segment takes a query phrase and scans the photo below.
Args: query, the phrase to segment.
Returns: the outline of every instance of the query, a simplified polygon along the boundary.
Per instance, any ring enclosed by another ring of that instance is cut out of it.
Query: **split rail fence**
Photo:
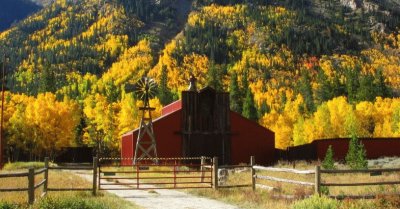
[[[322,193],[321,187],[329,187],[336,186],[341,187],[364,186],[389,185],[400,185],[400,181],[385,181],[363,182],[342,183],[338,182],[328,182],[322,181],[321,174],[357,174],[355,173],[369,174],[372,176],[381,175],[385,172],[400,172],[400,168],[386,169],[378,169],[344,170],[324,170],[319,167],[321,166],[316,166],[314,170],[300,170],[285,168],[280,168],[257,166],[253,166],[253,169],[257,171],[282,172],[290,173],[300,175],[315,175],[314,182],[299,181],[290,179],[272,177],[274,176],[261,175],[257,174],[253,175],[254,181],[252,182],[256,182],[256,179],[267,180],[277,182],[292,184],[303,186],[309,186],[314,187],[315,194],[321,195]],[[345,198],[374,198],[375,195],[368,194],[370,195],[347,195],[329,196],[338,199]],[[261,184],[257,184],[257,186],[270,188],[274,188],[267,185]]]
[[[228,165],[218,166],[218,157],[210,158],[192,158],[189,160],[201,160],[201,163],[184,163],[184,158],[165,159],[165,162],[148,163],[131,165],[134,170],[130,171],[124,171],[123,169],[107,170],[111,168],[120,168],[120,165],[115,166],[115,162],[109,165],[105,165],[106,158],[101,159],[99,164],[97,158],[93,158],[93,162],[92,166],[69,166],[53,167],[49,166],[48,158],[45,159],[45,167],[41,169],[37,169],[29,168],[27,172],[12,173],[0,174],[0,178],[28,178],[28,183],[26,188],[0,188],[0,192],[27,191],[29,204],[33,204],[35,200],[35,192],[39,187],[43,186],[41,196],[46,195],[48,191],[92,191],[94,196],[98,190],[154,189],[169,189],[192,188],[212,188],[216,189],[246,187],[250,187],[255,190],[256,186],[272,188],[273,187],[263,184],[257,184],[257,180],[264,180],[313,187],[316,194],[321,195],[321,187],[328,187],[337,186],[342,187],[384,185],[400,185],[400,180],[349,183],[329,182],[322,181],[321,174],[351,174],[360,173],[374,175],[382,175],[383,172],[400,172],[400,168],[386,169],[341,170],[323,170],[317,165],[314,170],[300,170],[285,168],[264,167],[255,165],[255,158],[252,156],[248,165]],[[93,183],[91,188],[48,188],[49,178],[49,170],[93,170]],[[248,169],[250,172],[251,184],[225,185],[219,184],[218,177],[218,171],[221,169],[236,169],[238,168]],[[314,175],[314,182],[300,181],[259,174],[260,171],[277,172],[284,172],[299,175]],[[369,198],[366,196],[345,196],[341,195],[334,198],[342,198],[346,197],[353,198]],[[43,180],[35,184],[35,176],[44,174]],[[164,174],[157,176],[143,176],[143,174],[153,174],[151,173]],[[151,181],[161,179],[173,180],[170,182]],[[126,183],[118,181],[125,180],[135,180],[135,182]],[[104,183],[100,180],[115,181],[110,183]],[[173,170],[161,170],[162,166]],[[141,188],[141,185],[157,185],[152,187],[145,186]],[[187,183],[184,179],[195,180]],[[117,186],[113,188],[107,188],[104,186]],[[184,166],[188,170],[179,170]],[[186,173],[187,175],[179,176],[180,173]],[[150,169],[150,167],[159,167],[155,169]],[[114,158],[121,162],[120,158]],[[168,187],[162,185],[173,185]],[[198,175],[193,176],[193,172]],[[373,198],[375,196],[371,195],[369,197]],[[127,174],[132,176],[123,176]]]
[[[44,187],[40,196],[42,197],[46,195],[50,191],[92,191],[95,196],[97,189],[97,158],[93,158],[93,166],[89,167],[90,166],[67,166],[53,167],[49,166],[49,160],[46,156],[45,161],[45,167],[40,169],[35,170],[34,168],[29,168],[27,172],[9,173],[4,174],[0,174],[0,178],[27,178],[28,182],[27,187],[21,188],[0,188],[0,192],[14,192],[27,191],[28,199],[28,204],[33,204],[35,201],[35,190],[42,186]],[[92,188],[48,188],[49,176],[49,170],[93,170],[93,184]],[[42,182],[35,183],[35,176],[39,175],[44,174]]]

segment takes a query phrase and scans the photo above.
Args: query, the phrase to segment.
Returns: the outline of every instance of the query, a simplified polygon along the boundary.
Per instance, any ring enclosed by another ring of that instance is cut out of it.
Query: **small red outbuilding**
[[[162,116],[153,121],[153,128],[155,135],[157,146],[157,153],[158,157],[166,158],[171,157],[193,157],[206,156],[211,157],[218,156],[221,164],[231,164],[248,163],[251,156],[255,156],[256,164],[271,164],[274,162],[275,138],[274,132],[261,126],[256,122],[247,119],[229,109],[229,95],[226,93],[219,93],[209,87],[198,91],[188,91],[182,92],[182,99],[164,107],[162,111]],[[133,158],[135,151],[138,128],[123,135],[122,139],[121,158]],[[123,161],[122,164],[131,164],[133,161]]]

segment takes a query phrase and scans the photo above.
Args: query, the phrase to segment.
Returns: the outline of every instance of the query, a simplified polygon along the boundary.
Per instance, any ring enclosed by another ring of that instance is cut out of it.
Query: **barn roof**
[[[182,105],[181,100],[178,100],[174,102],[164,107],[163,107],[161,116],[153,120],[153,123],[157,123],[157,121],[163,120],[168,118],[173,115],[176,114],[182,110]],[[254,121],[248,119],[244,117],[240,114],[234,111],[230,110],[231,113],[236,115],[240,118],[254,124],[254,125],[262,128],[265,129],[270,132],[274,133],[273,131],[267,128],[262,126],[258,123]],[[136,128],[136,129],[129,131],[122,135],[122,137],[132,134],[139,130],[139,128]]]

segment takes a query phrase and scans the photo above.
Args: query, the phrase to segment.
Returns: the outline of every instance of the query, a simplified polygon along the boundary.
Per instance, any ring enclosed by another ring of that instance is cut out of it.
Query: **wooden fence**
[[[376,169],[348,170],[322,170],[319,165],[315,167],[315,170],[300,170],[285,168],[280,168],[257,166],[252,166],[254,171],[260,170],[274,172],[284,172],[296,174],[301,175],[315,175],[314,182],[309,182],[273,177],[274,176],[256,175],[258,174],[253,175],[254,182],[258,179],[294,184],[302,186],[313,186],[316,194],[321,195],[321,187],[336,186],[363,186],[386,185],[395,185],[400,184],[400,180],[398,181],[391,181],[369,182],[346,183],[334,182],[323,182],[320,174],[350,174],[359,173],[375,175],[380,175],[384,172],[400,172],[400,168],[386,169]],[[364,196],[351,195],[349,196],[342,195],[338,196],[330,196],[336,198],[361,198],[368,197],[372,198],[376,196],[372,195],[362,195]],[[272,188],[272,187],[264,185],[260,185],[258,186]]]
[[[95,156],[93,159],[93,167],[85,166],[87,167],[79,166],[73,166],[51,167],[49,165],[49,160],[46,156],[45,161],[45,167],[41,169],[36,170],[33,168],[29,168],[27,172],[10,173],[4,174],[0,174],[0,178],[12,178],[21,177],[19,178],[28,177],[28,183],[27,187],[23,188],[0,188],[0,192],[7,192],[28,191],[28,203],[33,204],[35,200],[35,192],[39,187],[43,186],[41,197],[45,196],[48,191],[92,191],[93,195],[95,195],[97,190],[97,159]],[[48,188],[49,176],[49,170],[93,170],[93,184],[92,188]],[[35,176],[40,174],[44,174],[44,179],[35,185]]]

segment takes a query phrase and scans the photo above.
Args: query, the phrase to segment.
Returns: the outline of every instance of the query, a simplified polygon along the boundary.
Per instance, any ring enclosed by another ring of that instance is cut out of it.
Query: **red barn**
[[[153,129],[156,137],[158,157],[193,157],[206,156],[210,157],[217,156],[222,164],[231,164],[248,163],[251,156],[255,156],[257,164],[270,164],[274,162],[275,140],[274,132],[261,126],[256,122],[246,119],[239,114],[230,110],[229,105],[229,94],[222,92],[217,92],[209,86],[199,91],[192,90],[182,92],[182,99],[164,107],[162,111],[162,116],[153,121]],[[122,139],[121,158],[133,158],[135,151],[138,128],[123,135]],[[131,161],[123,161],[122,164],[131,164]]]

